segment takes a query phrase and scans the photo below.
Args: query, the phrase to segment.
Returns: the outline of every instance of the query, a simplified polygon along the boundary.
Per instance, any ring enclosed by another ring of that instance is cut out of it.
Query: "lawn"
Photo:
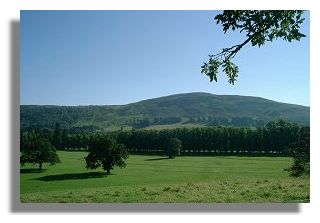
[[[115,202],[177,202],[181,203],[190,202],[275,202],[309,202],[309,178],[292,178],[284,169],[290,166],[292,159],[284,157],[238,157],[232,156],[220,157],[198,157],[184,156],[173,159],[167,159],[166,157],[134,155],[130,156],[127,161],[127,167],[123,169],[115,168],[110,175],[105,175],[102,169],[86,171],[84,159],[86,152],[58,152],[59,156],[62,162],[54,166],[44,165],[44,170],[40,172],[33,166],[24,166],[20,172],[20,188],[21,202],[42,202],[46,203],[57,202],[102,202],[106,203]]]

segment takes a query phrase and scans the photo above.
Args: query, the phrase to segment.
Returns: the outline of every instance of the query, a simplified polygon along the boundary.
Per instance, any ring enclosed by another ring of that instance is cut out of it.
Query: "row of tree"
[[[144,130],[122,131],[113,133],[119,142],[125,145],[131,153],[164,153],[167,143],[170,138],[176,138],[182,141],[182,146],[181,153],[184,154],[220,154],[224,155],[229,154],[247,155],[252,154],[258,154],[291,155],[298,142],[306,135],[304,132],[309,132],[309,127],[301,127],[297,125],[283,121],[267,123],[264,127],[260,127],[255,129],[247,128],[223,127],[184,128],[160,130]]]
[[[182,146],[181,153],[185,155],[200,154],[218,154],[225,155],[229,154],[248,155],[268,154],[279,155],[292,155],[296,146],[301,141],[305,139],[309,133],[309,127],[303,127],[281,120],[277,122],[268,122],[265,126],[256,128],[216,127],[184,128],[157,130],[142,130],[120,131],[104,134],[113,136],[120,143],[126,146],[129,152],[134,153],[146,154],[155,153],[161,154],[165,153],[170,138],[176,138],[180,140]],[[48,139],[57,149],[64,150],[88,150],[89,145],[95,140],[95,135],[102,133],[85,133],[71,134],[65,129],[61,129],[57,123],[55,130],[51,131],[46,129],[36,131],[44,138]]]
[[[161,154],[165,153],[170,138],[176,138],[180,140],[182,145],[181,153],[185,155],[207,154],[218,155],[236,154],[241,155],[257,155],[259,154],[266,155],[270,154],[275,155],[292,155],[295,148],[301,140],[307,141],[304,139],[309,133],[309,127],[303,127],[281,120],[277,122],[268,122],[265,126],[256,128],[216,127],[186,128],[182,128],[158,130],[142,130],[120,131],[109,133],[103,133],[115,137],[118,142],[126,146],[129,152],[134,153],[147,154],[154,153]],[[60,125],[56,123],[56,127],[54,131],[44,129],[35,131],[42,137],[48,139],[58,150],[88,150],[89,145],[95,140],[95,135],[102,133],[86,133],[71,134],[65,129],[61,129]]]
[[[43,162],[50,162],[54,163],[58,161],[55,155],[55,148],[66,150],[83,150],[91,152],[94,151],[94,158],[98,157],[99,151],[104,155],[103,148],[110,148],[107,154],[115,154],[111,160],[117,160],[116,156],[125,157],[125,153],[169,155],[169,158],[174,158],[181,153],[184,155],[195,155],[199,154],[220,155],[280,155],[293,156],[297,165],[293,165],[290,170],[294,175],[300,175],[301,169],[309,171],[310,147],[310,142],[309,137],[310,131],[309,127],[303,127],[283,121],[267,123],[264,127],[254,129],[246,128],[222,127],[190,128],[183,128],[160,130],[143,130],[121,131],[109,133],[68,134],[66,130],[61,130],[58,123],[54,132],[45,129],[34,132],[29,132],[21,134],[21,149],[22,153],[21,160],[22,164],[28,162],[25,160],[41,160],[38,162],[41,167]],[[90,169],[98,164],[92,164],[92,157],[88,156],[87,160],[87,164]],[[109,146],[104,139],[108,139],[109,144],[114,146]],[[120,167],[122,162],[118,162]],[[99,164],[106,166],[100,162]]]

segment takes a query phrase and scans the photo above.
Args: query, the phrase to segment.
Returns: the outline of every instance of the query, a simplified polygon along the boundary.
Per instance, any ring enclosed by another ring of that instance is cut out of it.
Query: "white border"
[[[316,215],[319,213],[320,202],[320,178],[319,170],[320,148],[318,139],[320,110],[319,89],[320,80],[319,63],[319,42],[320,38],[319,31],[320,11],[315,1],[281,0],[258,1],[254,0],[221,0],[219,1],[209,0],[97,0],[13,0],[9,1],[1,1],[0,25],[1,27],[0,44],[1,82],[0,91],[2,108],[0,117],[1,127],[2,158],[0,163],[1,167],[1,200],[0,213],[2,222],[10,222],[14,221],[27,222],[57,222],[72,221],[77,223],[98,221],[113,222],[120,222],[124,221],[129,222],[148,222],[153,221],[164,222],[168,221],[177,222],[187,221],[188,222],[212,221],[219,222],[281,222],[315,222],[320,218]],[[14,19],[19,19],[19,10],[45,10],[96,10],[125,9],[129,10],[136,9],[152,10],[175,9],[189,10],[232,9],[302,9],[311,10],[310,14],[311,22],[311,77],[310,81],[311,85],[311,182],[311,203],[301,205],[301,210],[297,213],[272,214],[264,213],[191,213],[158,214],[146,213],[103,213],[97,214],[91,213],[67,213],[61,214],[47,213],[14,213],[10,212],[10,173],[9,169],[10,165],[9,141],[10,137],[10,133],[8,130],[11,124],[9,119],[10,95],[10,21]]]

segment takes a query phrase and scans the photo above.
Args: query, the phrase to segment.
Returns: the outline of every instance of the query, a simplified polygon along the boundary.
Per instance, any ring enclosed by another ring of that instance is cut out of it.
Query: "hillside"
[[[60,123],[63,127],[76,131],[90,132],[102,129],[109,131],[117,130],[122,126],[125,128],[153,128],[179,126],[185,127],[204,125],[208,126],[217,125],[240,126],[247,126],[254,127],[263,125],[265,122],[274,120],[283,119],[305,125],[309,125],[309,107],[302,106],[277,102],[257,97],[229,95],[215,95],[207,93],[185,93],[145,100],[125,105],[82,106],[22,105],[20,107],[21,130],[37,127],[46,128],[53,128],[56,122]]]

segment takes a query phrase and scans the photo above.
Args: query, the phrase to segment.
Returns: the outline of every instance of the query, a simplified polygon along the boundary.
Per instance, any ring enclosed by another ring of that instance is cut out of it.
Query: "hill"
[[[243,126],[254,127],[263,125],[265,122],[282,119],[304,125],[309,125],[310,111],[309,107],[298,105],[282,103],[258,97],[229,95],[215,95],[207,93],[185,93],[145,100],[125,105],[81,106],[64,106],[42,105],[20,105],[20,112],[21,130],[23,131],[29,128],[53,128],[56,122],[60,123],[63,127],[75,132],[79,131],[84,132],[90,132],[103,129],[108,131],[119,130],[121,126],[124,128],[144,128],[179,127],[223,125],[230,126]]]

